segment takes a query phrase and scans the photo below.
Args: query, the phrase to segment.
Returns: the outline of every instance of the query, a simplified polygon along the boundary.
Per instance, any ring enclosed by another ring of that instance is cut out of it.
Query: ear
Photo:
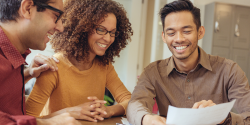
[[[31,10],[34,6],[33,7],[34,4],[32,0],[22,0],[21,5],[19,9],[20,14],[19,12],[20,16],[21,17],[25,17],[23,18],[30,19],[31,17]]]
[[[165,36],[165,34],[163,30],[162,32],[162,36],[161,34],[163,42],[166,43]]]
[[[205,33],[205,28],[202,26],[201,26],[198,31],[198,40],[202,39],[204,37]]]

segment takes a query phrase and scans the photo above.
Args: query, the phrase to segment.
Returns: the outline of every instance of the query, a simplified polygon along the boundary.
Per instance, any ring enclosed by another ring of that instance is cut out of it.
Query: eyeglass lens
[[[114,37],[118,35],[118,33],[115,29],[111,31],[106,30],[104,27],[100,27],[96,28],[96,30],[97,34],[102,35],[107,35],[105,34],[109,33],[111,37]]]

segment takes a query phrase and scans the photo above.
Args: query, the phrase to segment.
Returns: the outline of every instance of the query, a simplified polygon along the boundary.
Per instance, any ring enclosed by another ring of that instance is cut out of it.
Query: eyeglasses
[[[42,8],[45,9],[46,8],[56,12],[60,14],[55,16],[57,16],[57,18],[55,22],[56,24],[57,22],[60,18],[64,12],[58,9],[44,3],[39,2],[35,1],[33,1],[35,6],[36,4],[37,6]]]
[[[120,34],[119,33],[118,31],[115,30],[117,29],[115,29],[111,31],[106,30],[106,28],[100,25],[96,28],[96,33],[100,35],[107,35],[105,34],[109,33],[111,37],[116,37]]]

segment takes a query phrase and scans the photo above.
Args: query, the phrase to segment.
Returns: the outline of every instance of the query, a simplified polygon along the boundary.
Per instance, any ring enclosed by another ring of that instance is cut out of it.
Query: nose
[[[103,38],[105,41],[110,42],[111,38],[110,33],[108,33],[104,35]]]
[[[55,29],[60,32],[63,32],[64,28],[62,22],[62,21],[63,20],[59,19],[56,24],[56,25]]]
[[[181,42],[185,41],[185,38],[182,33],[178,32],[177,32],[175,40],[177,41],[175,42]]]

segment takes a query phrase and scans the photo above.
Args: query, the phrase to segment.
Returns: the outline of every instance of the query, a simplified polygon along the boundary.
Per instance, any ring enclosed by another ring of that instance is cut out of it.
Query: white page
[[[127,119],[127,118],[122,117],[122,119],[121,120],[124,125],[133,125],[129,123]]]
[[[167,119],[166,121],[167,125],[171,124],[180,125],[213,125],[218,124],[225,119],[232,108],[235,102],[235,100],[232,101],[227,103],[226,103],[215,105],[215,106],[198,109],[184,108],[177,108],[169,105]]]

